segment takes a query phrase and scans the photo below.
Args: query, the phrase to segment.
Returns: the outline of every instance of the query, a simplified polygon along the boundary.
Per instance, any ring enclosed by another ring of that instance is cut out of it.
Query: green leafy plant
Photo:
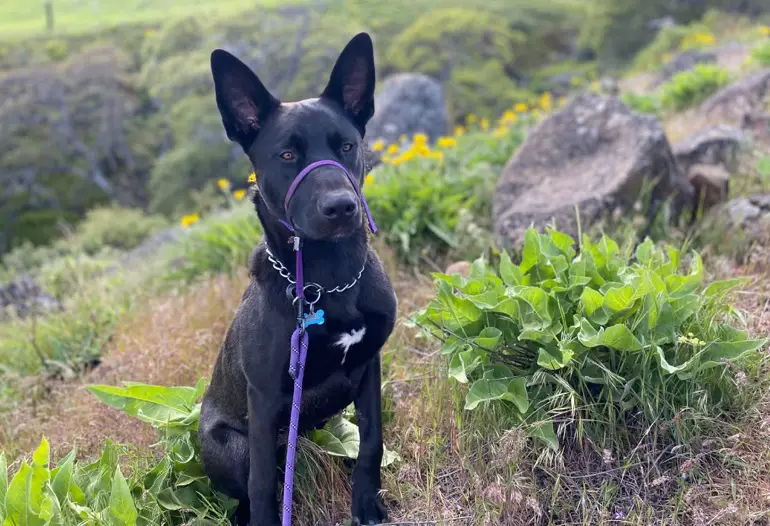
[[[661,102],[665,108],[678,111],[702,102],[710,95],[729,82],[730,78],[727,71],[715,65],[709,64],[698,64],[693,69],[679,73],[661,88]]]
[[[112,248],[122,250],[128,250],[135,247],[149,236],[169,226],[167,220],[160,216],[147,215],[140,209],[123,208],[116,206],[108,206],[93,209],[88,212],[85,219],[77,226],[72,242],[75,247],[89,254],[94,254],[105,248]]]
[[[88,389],[101,401],[155,427],[160,433],[159,454],[143,458],[129,449],[107,442],[98,460],[78,463],[74,449],[50,469],[49,443],[44,439],[33,455],[31,463],[24,461],[9,483],[7,461],[0,453],[0,523],[10,526],[79,525],[96,525],[107,524],[123,526],[178,525],[227,525],[237,502],[212,489],[201,465],[197,432],[201,406],[199,400],[205,389],[205,382],[201,381],[194,387],[168,387],[126,382],[123,387],[92,385]],[[331,455],[355,459],[359,450],[358,427],[346,416],[335,417],[325,428],[313,432],[311,436],[317,447]],[[382,465],[391,465],[399,456],[387,450]],[[299,466],[298,474],[308,467]],[[298,459],[301,463],[305,457],[302,453]]]
[[[660,117],[662,114],[661,100],[655,95],[639,94],[629,92],[622,95],[622,101],[628,106],[635,111]]]
[[[238,205],[236,208],[205,220],[193,226],[179,247],[174,248],[179,261],[168,273],[167,280],[189,282],[199,277],[224,272],[231,274],[237,270],[246,268],[249,255],[261,238],[262,230],[252,206]]]
[[[754,61],[763,66],[767,66],[770,65],[770,38],[767,41],[753,48],[750,55],[753,60]]]
[[[498,134],[478,132],[456,138],[457,146],[436,150],[442,157],[410,157],[414,146],[404,153],[410,160],[381,165],[370,174],[371,180],[363,188],[376,221],[387,242],[396,249],[401,259],[415,264],[422,256],[434,258],[453,252],[466,253],[470,247],[463,244],[467,237],[469,222],[464,216],[476,218],[472,230],[484,230],[489,226],[479,219],[489,217],[493,192],[500,166],[505,163],[518,145],[523,141],[529,123],[522,118],[522,122]]]
[[[693,254],[688,272],[681,272],[682,256],[674,247],[658,248],[648,239],[632,254],[623,254],[613,240],[605,236],[595,245],[585,236],[578,256],[573,238],[553,229],[542,235],[531,229],[526,233],[521,262],[516,266],[504,252],[496,269],[477,259],[468,278],[437,274],[437,296],[415,321],[444,342],[442,353],[449,359],[449,375],[467,390],[465,407],[469,410],[502,400],[529,432],[556,450],[572,430],[576,439],[624,441],[632,428],[644,428],[652,423],[680,418],[675,432],[684,437],[697,430],[698,418],[683,418],[681,412],[686,410],[694,415],[718,415],[729,402],[736,365],[752,357],[767,341],[749,339],[747,332],[733,327],[737,312],[725,301],[725,294],[740,284],[740,280],[716,282],[704,288],[700,256]]]

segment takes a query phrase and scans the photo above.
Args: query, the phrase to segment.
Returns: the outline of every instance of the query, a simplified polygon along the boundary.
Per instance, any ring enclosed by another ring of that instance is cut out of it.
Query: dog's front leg
[[[383,453],[381,406],[381,369],[379,353],[369,362],[364,371],[354,401],[358,416],[360,439],[360,447],[357,461],[352,480],[352,517],[354,524],[379,524],[387,520],[387,515],[379,495],[381,487],[381,464]]]
[[[248,389],[248,409],[249,455],[250,459],[248,489],[251,515],[250,522],[251,526],[281,526],[278,511],[276,490],[277,486],[277,445],[279,404],[262,390],[250,385]]]

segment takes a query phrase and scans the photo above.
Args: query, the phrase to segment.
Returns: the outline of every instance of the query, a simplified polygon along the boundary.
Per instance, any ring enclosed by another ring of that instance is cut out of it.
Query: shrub
[[[436,258],[451,252],[465,254],[471,247],[461,245],[461,238],[468,239],[469,226],[472,232],[485,231],[491,210],[491,197],[500,167],[509,157],[523,139],[526,123],[522,122],[510,128],[499,128],[497,132],[475,133],[465,136],[440,140],[436,150],[431,150],[418,135],[413,145],[382,159],[386,162],[371,173],[364,188],[374,218],[385,240],[394,247],[401,258],[414,264],[422,257]]]
[[[228,212],[209,218],[193,226],[179,247],[175,249],[179,263],[166,275],[169,281],[190,282],[200,277],[225,272],[230,274],[247,267],[248,257],[261,238],[262,233],[261,226],[253,207],[244,204]]]
[[[632,67],[637,70],[644,71],[662,67],[671,55],[681,50],[703,47],[703,37],[698,38],[697,35],[710,35],[709,28],[700,22],[684,26],[677,25],[664,28],[658,32],[652,42],[641,51],[634,60]]]
[[[763,66],[770,66],[770,38],[767,41],[753,48],[750,55],[752,60]]]
[[[622,102],[635,111],[660,117],[662,114],[661,102],[658,96],[642,94],[641,95],[630,92],[622,94]]]
[[[515,103],[516,83],[508,76],[507,70],[513,67],[519,51],[525,39],[523,33],[511,30],[506,20],[491,13],[476,9],[445,8],[431,10],[419,18],[410,26],[395,37],[386,54],[386,60],[389,66],[400,71],[417,71],[434,77],[444,82],[449,103],[455,116],[460,117],[475,110],[488,116],[496,114]],[[479,107],[479,97],[485,105]]]
[[[727,71],[717,66],[709,64],[698,64],[691,70],[679,73],[661,88],[661,102],[664,107],[677,111],[701,103],[710,95],[729,82],[729,75]]]
[[[531,229],[526,235],[521,262],[515,266],[504,252],[496,269],[476,260],[469,278],[436,274],[438,295],[418,317],[416,322],[444,341],[442,352],[449,360],[449,375],[462,385],[468,385],[465,409],[472,410],[490,403],[503,403],[531,433],[553,447],[586,437],[597,442],[629,446],[635,432],[643,432],[654,423],[677,419],[676,437],[691,437],[703,423],[702,417],[717,416],[729,406],[738,365],[759,357],[757,350],[765,344],[765,340],[750,340],[746,331],[736,329],[730,323],[741,319],[725,300],[726,292],[742,283],[738,280],[716,282],[703,288],[701,259],[694,253],[688,272],[681,272],[681,253],[669,245],[664,252],[647,239],[633,254],[622,254],[616,242],[604,236],[597,245],[584,238],[577,256],[574,239],[553,229],[542,235]]]
[[[105,248],[109,248],[121,250],[129,250],[135,247],[148,237],[169,226],[165,218],[158,216],[147,215],[142,211],[138,209],[125,208],[113,205],[91,209],[86,215],[85,219],[77,226],[73,241],[76,248],[82,250],[88,254],[94,254]]]

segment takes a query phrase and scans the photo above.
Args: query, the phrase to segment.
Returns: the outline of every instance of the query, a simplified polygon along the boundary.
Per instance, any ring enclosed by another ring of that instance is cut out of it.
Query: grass
[[[177,0],[52,0],[54,8],[54,35],[77,34],[124,24],[156,24],[172,18],[192,15],[206,17],[215,17],[227,12],[243,11],[254,6],[255,2],[246,0],[203,0],[192,2]],[[6,0],[0,4],[0,34],[5,38],[43,37],[48,35],[42,1]],[[259,4],[268,5],[275,4],[277,0],[259,0]]]

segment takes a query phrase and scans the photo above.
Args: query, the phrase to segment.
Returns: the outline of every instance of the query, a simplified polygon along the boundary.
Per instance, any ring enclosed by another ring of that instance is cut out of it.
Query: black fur
[[[280,524],[277,491],[279,480],[279,440],[288,425],[293,383],[288,373],[290,336],[296,325],[296,312],[286,294],[287,283],[267,260],[266,247],[295,274],[294,254],[288,242],[289,232],[277,220],[289,217],[303,240],[305,279],[329,288],[350,282],[366,264],[360,283],[344,293],[323,295],[319,307],[325,310],[326,324],[309,328],[310,341],[301,406],[300,427],[305,430],[318,426],[353,402],[359,415],[360,453],[353,475],[352,518],[357,523],[376,524],[387,520],[379,495],[382,440],[379,351],[389,336],[395,323],[396,299],[389,280],[376,254],[368,246],[366,226],[353,187],[342,172],[332,167],[317,168],[300,184],[287,212],[283,200],[293,179],[308,163],[329,158],[340,162],[363,183],[365,157],[363,139],[366,124],[374,111],[374,63],[371,39],[364,33],[353,38],[340,55],[326,89],[319,98],[284,104],[273,97],[249,68],[224,50],[213,51],[211,59],[217,102],[229,138],[244,147],[258,177],[259,190],[253,200],[265,233],[250,262],[252,278],[220,351],[203,405],[199,433],[205,470],[215,486],[241,502],[234,520],[239,524],[271,526]],[[334,344],[340,334],[366,326],[364,340],[351,347],[342,365],[342,349]]]

